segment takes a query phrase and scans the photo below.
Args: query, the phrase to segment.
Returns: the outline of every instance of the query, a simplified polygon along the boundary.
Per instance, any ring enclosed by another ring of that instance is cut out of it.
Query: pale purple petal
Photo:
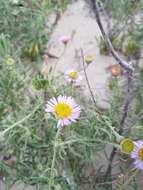
[[[58,103],[62,102],[62,98],[64,98],[60,95],[59,97],[58,95],[57,101],[58,99]]]
[[[71,124],[70,120],[68,119],[63,119],[63,121],[64,125],[68,125]]]
[[[57,102],[56,98],[52,98],[49,102],[53,103],[54,105],[58,103]]]
[[[52,107],[48,107],[44,110],[47,112],[54,112],[54,109]]]
[[[136,160],[134,163],[136,168],[142,170],[143,170],[143,161],[141,160]]]
[[[138,157],[138,153],[134,151],[131,153],[131,158],[134,159],[136,159]]]
[[[143,170],[143,160],[139,158],[138,153],[140,150],[141,149],[143,148],[143,141],[139,140],[140,141],[135,142],[135,147],[131,154],[131,158],[135,160],[134,163],[136,168],[142,170]]]
[[[135,146],[138,148],[142,148],[143,146],[143,141],[140,140],[136,142]]]

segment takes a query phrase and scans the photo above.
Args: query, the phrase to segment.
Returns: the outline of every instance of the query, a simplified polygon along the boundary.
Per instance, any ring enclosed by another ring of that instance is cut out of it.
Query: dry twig
[[[120,65],[120,66],[126,70],[131,72],[133,71],[133,67],[119,56],[118,54],[114,49],[109,37],[107,33],[106,33],[101,21],[99,13],[98,8],[97,0],[91,0],[93,9],[95,14],[96,20],[101,32],[104,39],[105,43],[107,47],[111,53],[112,55],[115,59]]]

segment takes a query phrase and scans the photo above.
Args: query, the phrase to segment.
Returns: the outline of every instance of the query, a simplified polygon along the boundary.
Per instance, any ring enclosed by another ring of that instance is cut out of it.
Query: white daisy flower
[[[79,118],[80,114],[80,106],[77,104],[76,103],[72,97],[61,96],[61,95],[56,98],[53,98],[47,102],[45,111],[48,112],[50,112],[54,114],[58,120],[58,125],[56,126],[65,126],[71,124],[73,122],[77,122],[75,121]]]
[[[74,83],[77,87],[78,86],[80,85],[80,81],[82,80],[81,74],[80,76],[79,73],[74,69],[70,69],[66,71],[64,75],[67,81],[70,82]]]

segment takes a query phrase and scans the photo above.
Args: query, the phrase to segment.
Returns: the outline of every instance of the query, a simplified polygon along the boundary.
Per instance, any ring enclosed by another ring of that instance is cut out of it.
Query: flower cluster
[[[49,100],[46,105],[45,111],[53,113],[57,120],[57,126],[65,126],[70,124],[76,122],[80,115],[80,110],[81,112],[80,106],[77,104],[76,103],[72,97],[62,96],[61,95],[56,98],[54,97]],[[65,79],[69,82],[75,85],[75,86],[79,86],[82,78],[79,74],[77,70],[73,69],[68,69],[64,74]],[[67,45],[71,40],[71,38],[72,37],[64,35],[66,36],[62,36],[59,38],[59,42],[64,43],[62,44]],[[47,67],[47,63],[46,61],[46,65]],[[44,66],[44,70],[45,72],[45,68]],[[47,56],[46,59],[47,61]]]

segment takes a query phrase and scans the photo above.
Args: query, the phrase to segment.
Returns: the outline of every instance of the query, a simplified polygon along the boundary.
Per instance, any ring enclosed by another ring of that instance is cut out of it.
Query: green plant
[[[43,53],[48,33],[44,29],[45,26],[46,12],[59,11],[63,10],[68,2],[64,0],[60,1],[49,0],[39,1],[33,0],[19,1],[15,4],[12,0],[7,1],[1,0],[0,9],[1,22],[0,35],[0,137],[1,149],[0,172],[3,179],[5,179],[6,189],[10,189],[15,182],[22,182],[27,185],[31,185],[40,190],[82,190],[86,188],[99,190],[126,189],[130,188],[134,189],[138,188],[137,180],[135,176],[139,170],[132,170],[131,160],[130,156],[122,153],[120,145],[120,141],[125,138],[130,138],[130,141],[136,141],[142,139],[143,123],[142,115],[143,111],[142,106],[143,99],[142,72],[135,67],[134,73],[124,71],[124,75],[117,78],[111,78],[109,82],[112,97],[109,103],[109,108],[105,110],[100,109],[96,101],[94,102],[84,96],[83,90],[66,81],[63,74],[53,77],[51,71],[45,76],[39,73],[39,69],[33,71],[31,64],[41,63],[41,56]],[[70,96],[75,99],[81,110],[80,116],[76,122],[72,122],[67,126],[56,127],[59,119],[54,107],[54,114],[45,111],[46,103],[53,97],[57,98],[59,95],[66,96]],[[118,16],[128,19],[135,7],[131,7],[131,2],[123,1],[108,1],[108,5],[107,9],[114,11],[115,18],[119,20]],[[100,38],[100,47],[101,53],[108,53],[109,51],[105,46],[104,39]],[[138,46],[133,40],[128,46],[129,53],[132,53]],[[110,38],[114,47],[117,48],[121,45],[117,38]],[[119,173],[112,174],[112,170],[113,166],[120,166]],[[107,163],[102,163],[100,157],[102,152],[107,158]],[[114,162],[115,155],[119,158],[119,162]],[[106,153],[107,149],[111,155]],[[110,146],[112,150],[106,148]],[[98,163],[94,163],[97,158]],[[119,12],[115,11],[119,8]],[[124,164],[122,160],[126,161]],[[124,14],[121,14],[122,10]]]
[[[128,56],[137,54],[138,52],[139,50],[140,52],[140,47],[137,41],[136,41],[132,39],[131,38],[128,42],[127,40],[127,44],[125,48],[125,52]]]

